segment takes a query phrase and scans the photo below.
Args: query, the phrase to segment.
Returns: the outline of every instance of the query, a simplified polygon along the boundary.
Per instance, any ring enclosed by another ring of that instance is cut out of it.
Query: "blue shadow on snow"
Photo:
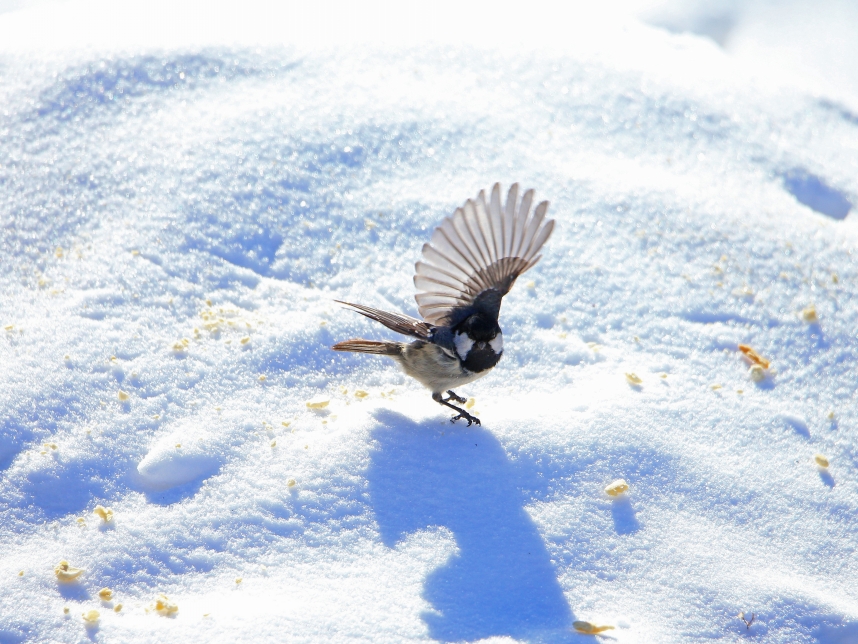
[[[380,423],[373,433],[375,447],[367,474],[370,498],[385,546],[392,547],[407,534],[431,526],[444,526],[453,532],[459,549],[446,564],[431,572],[425,580],[423,596],[435,610],[422,614],[432,638],[443,641],[477,640],[493,636],[525,637],[547,631],[564,631],[563,640],[574,637],[569,630],[573,617],[540,534],[523,507],[522,494],[516,486],[517,472],[494,435],[480,427],[448,426],[443,431],[436,422],[415,423],[402,415],[382,410],[374,415]]]

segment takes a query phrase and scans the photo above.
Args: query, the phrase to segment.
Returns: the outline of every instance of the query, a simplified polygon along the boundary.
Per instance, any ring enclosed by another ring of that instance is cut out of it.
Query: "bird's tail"
[[[393,356],[401,354],[401,348],[400,343],[388,341],[382,342],[360,339],[353,339],[340,342],[332,346],[333,350]]]

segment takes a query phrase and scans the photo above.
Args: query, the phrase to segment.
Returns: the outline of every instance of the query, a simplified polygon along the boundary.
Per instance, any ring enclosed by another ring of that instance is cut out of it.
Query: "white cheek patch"
[[[496,336],[489,343],[489,344],[497,355],[501,354],[503,350],[503,340],[502,333],[498,332]]]
[[[465,334],[461,333],[457,333],[454,338],[455,347],[458,354],[461,359],[464,360],[475,342]]]

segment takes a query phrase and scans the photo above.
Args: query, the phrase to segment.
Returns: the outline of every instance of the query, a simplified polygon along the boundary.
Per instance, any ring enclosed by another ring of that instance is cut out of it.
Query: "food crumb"
[[[712,390],[718,390],[722,388],[722,385],[716,383],[716,384],[709,385]]]
[[[311,409],[322,409],[328,406],[330,402],[330,397],[323,395],[317,395],[306,402],[306,406]]]
[[[20,570],[18,574],[18,576],[24,576],[25,573],[24,570]]]
[[[271,448],[276,447],[277,443],[277,441],[276,440],[272,440],[270,444]]]
[[[55,568],[55,575],[60,582],[70,582],[76,580],[84,571],[81,569],[70,566],[66,560],[62,560]]]
[[[240,342],[243,346],[244,345],[250,342],[250,336],[245,336],[241,338]]]
[[[294,479],[289,479],[287,482],[287,487],[289,487],[290,488],[295,486],[296,484],[296,480]]]
[[[67,606],[66,605],[63,609],[63,613],[67,615],[68,614],[70,613],[70,608]]]
[[[113,590],[107,587],[103,587],[98,593],[99,597],[104,601],[110,601],[113,596]]]
[[[289,427],[291,423],[291,421],[282,421],[281,424],[284,427]]]
[[[89,625],[93,625],[97,623],[100,619],[100,615],[99,611],[95,610],[91,610],[82,614],[83,620]]]
[[[475,403],[475,398],[471,397],[472,398],[469,398],[465,404],[466,409],[471,409],[474,407]]]
[[[110,523],[113,519],[114,514],[112,510],[101,505],[97,505],[93,510],[93,514],[97,515],[106,523]]]
[[[804,321],[808,323],[814,323],[818,322],[818,318],[816,310],[814,305],[810,305],[801,311],[801,316]]]
[[[369,396],[369,394],[366,390],[359,389],[354,392],[354,396],[359,399],[362,399]]]
[[[748,345],[743,344],[739,344],[738,348],[750,362],[761,366],[765,369],[769,369],[770,363],[767,359],[760,356],[753,348]]]
[[[833,410],[828,412],[827,417],[830,420],[834,420],[835,418],[835,413]]]
[[[744,393],[743,389],[737,389],[736,392],[737,394],[742,395]]]
[[[814,457],[815,462],[822,468],[829,468],[829,460],[824,455],[820,454],[816,454]]]
[[[242,577],[237,577],[236,579],[235,577],[235,582],[237,585],[242,583],[243,579]]]
[[[573,627],[577,632],[587,634],[597,634],[607,630],[611,630],[616,627],[608,625],[602,626],[598,626],[585,621],[573,621]]]
[[[261,382],[263,382],[268,378],[264,375],[260,375],[258,378],[258,380]]]
[[[119,390],[117,395],[119,400],[122,401],[127,401],[130,397],[128,393],[122,390]]]
[[[605,493],[612,497],[615,497],[629,490],[629,486],[624,479],[619,479],[609,484],[605,489]]]
[[[162,615],[169,615],[178,612],[178,608],[177,604],[173,602],[164,594],[160,594],[150,607]]]
[[[633,386],[640,386],[642,383],[642,379],[633,372],[626,372],[625,376],[628,383]]]
[[[116,604],[113,610],[118,613],[119,612],[122,610],[123,606],[123,604],[121,603],[117,603],[119,604]]]
[[[766,374],[764,369],[760,364],[755,364],[750,367],[749,371],[749,375],[751,379],[755,382],[761,382],[766,379]]]

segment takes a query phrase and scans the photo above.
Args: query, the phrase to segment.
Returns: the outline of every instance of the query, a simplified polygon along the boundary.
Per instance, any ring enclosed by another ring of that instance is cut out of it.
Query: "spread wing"
[[[423,340],[428,340],[434,330],[430,324],[403,314],[393,313],[383,311],[370,307],[364,305],[335,300],[337,302],[353,308],[358,312],[367,317],[382,324],[388,328],[401,334],[408,335]]]
[[[429,323],[437,325],[449,323],[455,310],[472,305],[483,292],[494,290],[479,300],[493,303],[499,311],[500,298],[510,290],[517,277],[535,265],[541,257],[537,254],[552,233],[554,220],[544,220],[549,203],[543,200],[531,213],[534,190],[527,190],[519,201],[517,183],[510,186],[505,205],[501,204],[501,185],[496,182],[491,192],[490,202],[486,203],[485,192],[481,191],[475,200],[469,200],[434,231],[429,243],[423,246],[421,260],[416,265],[414,280],[417,290],[416,299],[421,316]]]

